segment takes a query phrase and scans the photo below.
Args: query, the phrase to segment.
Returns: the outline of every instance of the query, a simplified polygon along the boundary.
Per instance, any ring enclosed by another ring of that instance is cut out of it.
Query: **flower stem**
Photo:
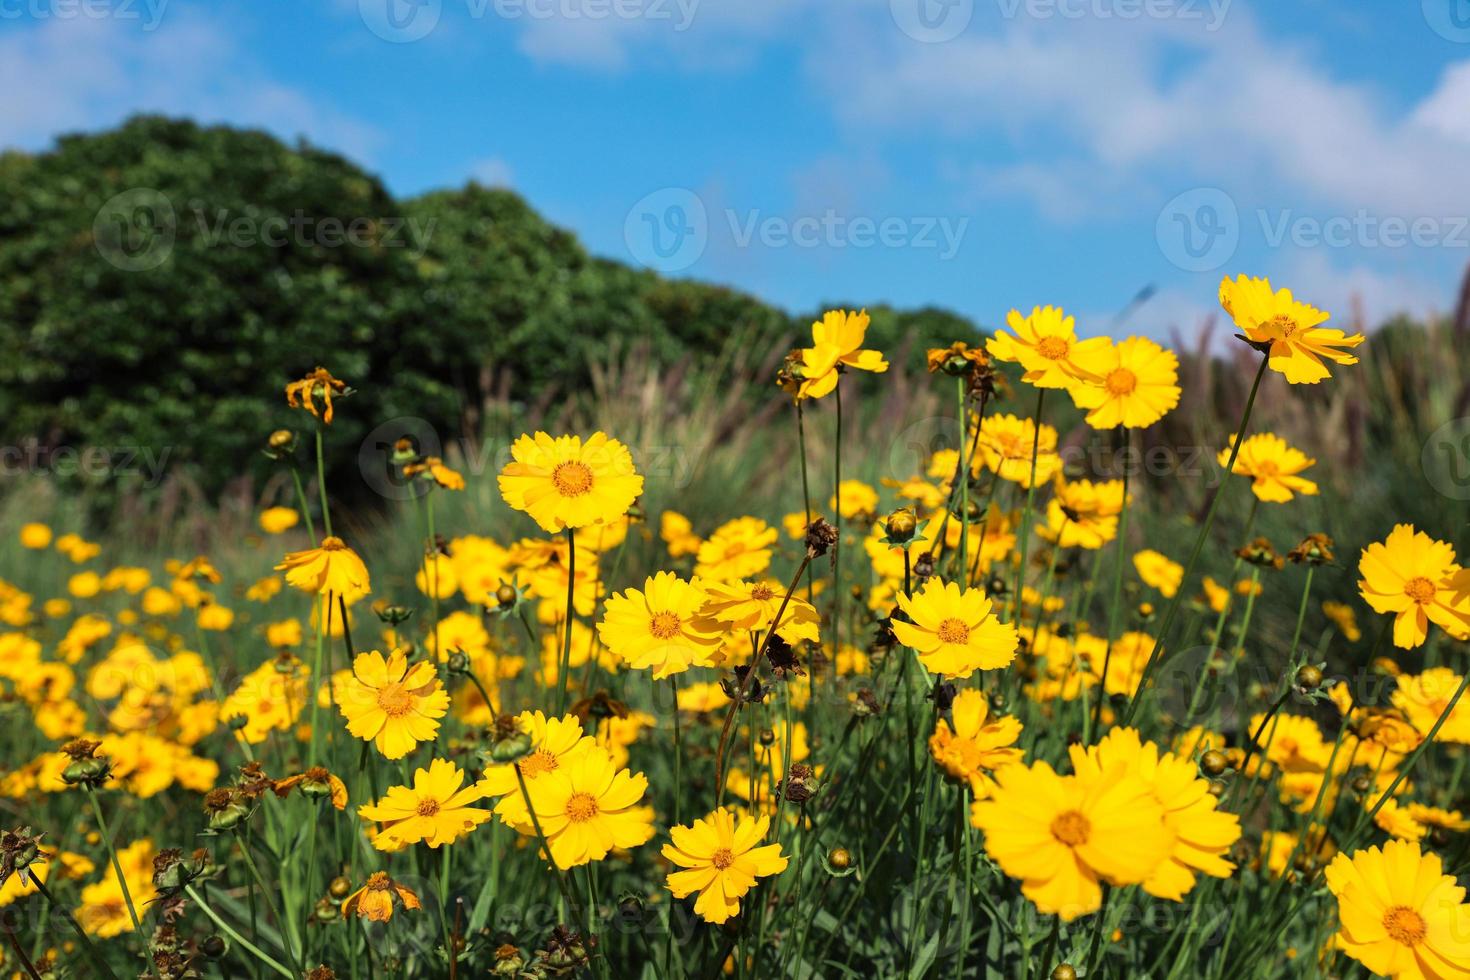
[[[1196,539],[1176,592],[1168,608],[1148,658],[1140,675],[1138,685],[1119,723],[1126,726],[1132,719],[1148,688],[1148,684],[1183,600],[1188,593],[1187,585],[1201,554],[1226,489],[1231,483],[1230,476],[1248,425],[1259,388],[1269,362],[1267,355],[1263,354],[1232,444],[1230,454],[1219,485],[1214,490],[1207,513]]]
[[[184,891],[188,894],[211,921],[234,942],[281,975],[294,980],[294,974],[289,970],[243,937],[223,920],[203,899],[191,884],[185,886]]]
[[[1046,388],[1039,388],[1033,427],[1034,431],[1030,470],[1020,536],[1020,559],[1017,571],[1012,622],[1018,622],[1021,614],[1022,596],[1026,567],[1034,499],[1039,441]]]
[[[37,889],[56,911],[60,913],[80,939],[82,944],[103,976],[116,980],[116,976],[93,942],[91,938],[76,920],[69,910],[60,904],[38,876],[33,876],[31,880]]]
[[[970,467],[968,449],[968,439],[967,384],[965,376],[956,376],[959,437],[959,476],[961,495],[961,529],[959,550],[961,575],[968,581],[968,535],[970,519],[969,502]]]
[[[315,450],[318,487],[325,536],[333,536],[325,479],[322,427],[318,426],[315,432]]]
[[[567,531],[568,557],[567,569],[568,581],[566,607],[563,623],[564,633],[558,673],[559,694],[558,699],[558,715],[564,714],[566,707],[570,666],[572,623],[575,613],[574,602],[575,580],[575,530],[568,526]]]
[[[140,940],[144,939],[139,918],[114,844],[93,786],[89,783],[83,783],[99,830],[106,845],[112,866],[122,892],[133,927]]]
[[[1121,606],[1121,594],[1124,565],[1127,559],[1127,543],[1126,539],[1128,518],[1129,464],[1125,453],[1122,462],[1122,502],[1117,535],[1116,558],[1111,595],[1109,603],[1107,642],[1102,671],[1098,685],[1098,697],[1092,717],[1091,727],[1100,729],[1102,708],[1107,697],[1106,686],[1114,644],[1117,638],[1118,618]],[[1125,449],[1131,448],[1131,432],[1120,424],[1119,430],[1123,438]]]

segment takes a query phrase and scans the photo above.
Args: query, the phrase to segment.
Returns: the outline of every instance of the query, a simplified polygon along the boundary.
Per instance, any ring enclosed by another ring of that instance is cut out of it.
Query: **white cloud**
[[[267,129],[288,140],[300,135],[359,160],[369,160],[386,139],[376,127],[320,102],[299,89],[278,82],[237,46],[231,33],[199,14],[165,16],[155,31],[141,30],[142,22],[116,18],[52,19],[0,38],[0,89],[11,96],[0,100],[0,146],[42,150],[57,133],[112,127],[130,115],[149,112],[189,116],[205,123],[221,122]]]
[[[503,159],[499,157],[492,157],[480,161],[471,166],[470,173],[471,178],[488,187],[497,187],[508,188],[513,186],[513,171],[510,165]]]

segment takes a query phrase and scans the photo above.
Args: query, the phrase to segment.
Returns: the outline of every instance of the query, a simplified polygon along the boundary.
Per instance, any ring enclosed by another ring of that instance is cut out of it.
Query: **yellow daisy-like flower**
[[[845,518],[855,519],[860,515],[871,515],[876,512],[879,501],[879,495],[870,485],[859,480],[850,479],[841,481],[838,492],[829,498],[828,509],[837,511]]]
[[[985,849],[1007,875],[1022,880],[1022,892],[1044,913],[1055,914],[1068,922],[1100,908],[1102,883],[1135,884],[1147,880],[1170,854],[1175,840],[1164,822],[1164,811],[1148,783],[1120,767],[1103,774],[1059,776],[1045,761],[1030,766],[1012,765],[999,770],[991,797],[971,804],[971,822],[986,833]]]
[[[375,872],[369,876],[363,887],[350,894],[342,903],[341,912],[344,917],[355,915],[370,921],[385,922],[390,920],[396,907],[400,906],[407,910],[420,910],[422,906],[418,896],[409,888],[396,882],[386,872]]]
[[[1024,316],[1014,308],[1007,315],[1007,325],[1013,333],[998,332],[986,342],[987,352],[998,360],[1019,363],[1024,371],[1021,379],[1039,388],[1069,389],[1092,377],[1084,365],[1112,344],[1106,336],[1079,341],[1076,334],[1074,318],[1065,314],[1061,308],[1049,306],[1034,307],[1030,315]]]
[[[285,390],[288,406],[294,408],[303,408],[326,424],[331,424],[334,415],[333,395],[345,396],[351,392],[345,382],[335,378],[324,368],[318,366],[304,378],[286,385]],[[316,401],[319,397],[323,403],[319,412]]]
[[[953,777],[968,782],[976,799],[987,798],[994,784],[990,774],[1003,767],[1021,762],[1024,754],[1015,745],[1022,731],[1022,723],[1013,716],[990,717],[989,699],[983,692],[968,688],[958,694],[952,704],[953,729],[944,718],[939,719],[929,742],[930,751],[937,764]]]
[[[1086,422],[1095,429],[1128,428],[1145,428],[1155,423],[1177,406],[1182,392],[1178,385],[1178,357],[1148,338],[1130,337],[1115,345],[1100,346],[1078,354],[1077,359],[1087,378],[1070,389],[1071,398],[1079,408],[1087,409]]]
[[[1333,624],[1348,642],[1357,642],[1362,635],[1356,619],[1355,610],[1350,605],[1330,600],[1324,600],[1321,604],[1321,611]]]
[[[284,571],[287,583],[305,592],[343,597],[349,604],[371,592],[369,572],[361,558],[338,537],[330,536],[323,539],[319,547],[287,554],[274,570]]]
[[[1325,870],[1327,885],[1338,901],[1337,947],[1376,975],[1415,980],[1463,977],[1470,973],[1470,907],[1464,903],[1465,891],[1444,869],[1439,855],[1423,853],[1417,843],[1390,841],[1382,846],[1336,856]]]
[[[1437,720],[1448,706],[1450,699],[1463,681],[1464,676],[1447,667],[1433,667],[1417,675],[1402,674],[1396,678],[1397,687],[1391,694],[1391,705],[1403,712],[1408,721],[1421,736],[1426,736]],[[1455,706],[1437,736],[1437,740],[1470,745],[1470,699],[1462,699]]]
[[[376,651],[359,654],[354,659],[351,677],[341,687],[339,708],[346,718],[349,732],[358,738],[373,742],[387,759],[403,759],[419,742],[435,740],[441,719],[448,712],[449,698],[431,662],[420,661],[410,666],[403,651],[395,650],[386,658]]]
[[[279,534],[297,525],[301,516],[294,508],[277,506],[265,509],[259,516],[259,525],[264,532],[270,534]]]
[[[631,848],[647,842],[654,835],[653,808],[639,805],[648,789],[646,776],[616,768],[607,752],[595,745],[572,764],[544,774],[529,786],[529,794],[540,826],[550,847],[552,859],[561,870],[604,859],[614,848]],[[529,823],[515,825],[524,834],[535,834]]]
[[[1398,524],[1384,542],[1371,544],[1362,551],[1359,564],[1361,597],[1377,612],[1395,615],[1393,635],[1395,645],[1402,648],[1416,648],[1424,643],[1431,621],[1459,639],[1470,633],[1470,579],[1456,562],[1455,550],[1451,544],[1433,539],[1408,524]]]
[[[32,550],[41,550],[47,548],[51,543],[53,536],[52,529],[44,523],[30,522],[21,526],[19,533],[19,539],[22,547]]]
[[[1227,879],[1236,867],[1224,857],[1241,835],[1239,816],[1217,810],[1217,800],[1209,791],[1209,781],[1200,777],[1196,762],[1168,753],[1161,753],[1157,744],[1142,741],[1135,728],[1113,729],[1098,745],[1086,748],[1077,744],[1069,748],[1075,772],[1089,771],[1091,777],[1101,779],[1107,771],[1120,766],[1148,785],[1162,809],[1165,827],[1175,839],[1171,851],[1142,884],[1145,891],[1156,897],[1179,902],[1194,887],[1199,873]]]
[[[932,672],[950,677],[969,677],[976,670],[990,670],[1007,666],[1014,659],[1019,640],[1015,626],[999,621],[992,611],[992,603],[981,590],[966,589],[956,582],[943,583],[936,577],[928,580],[921,591],[911,597],[898,594],[897,603],[913,622],[893,619],[892,628],[899,641],[917,651],[921,663]]]
[[[687,670],[690,666],[707,664],[720,645],[725,631],[716,623],[701,614],[706,598],[705,590],[696,582],[686,582],[671,572],[661,572],[645,580],[643,590],[630,588],[609,598],[606,602],[604,616],[596,627],[604,645],[635,669],[652,668],[654,679],[661,679]]]
[[[1271,433],[1262,433],[1247,438],[1241,445],[1231,472],[1253,478],[1252,491],[1263,502],[1288,502],[1295,494],[1314,495],[1318,493],[1318,484],[1297,475],[1307,468],[1315,464],[1316,460],[1287,444],[1285,440]],[[1229,463],[1230,445],[1219,452],[1217,459],[1222,468]]]
[[[1057,451],[1057,433],[1055,428],[1043,423],[1038,434],[1034,420],[1007,414],[986,416],[981,423],[977,445],[979,450],[976,469],[982,465],[1002,478],[1026,488],[1033,484],[1033,443],[1035,447],[1034,479],[1037,485],[1048,482],[1062,469],[1062,460]]]
[[[272,660],[265,663],[244,677],[235,691],[226,698],[220,709],[220,721],[227,722],[236,717],[245,718],[244,726],[237,731],[237,735],[250,744],[259,744],[273,731],[283,731],[290,728],[308,702],[307,667],[294,662],[292,672],[286,673],[277,669],[277,661]]]
[[[1359,359],[1343,350],[1359,346],[1365,339],[1362,334],[1347,335],[1343,331],[1319,326],[1330,318],[1330,314],[1295,300],[1290,289],[1273,290],[1268,279],[1240,276],[1234,282],[1225,276],[1220,285],[1220,303],[1250,342],[1268,346],[1268,367],[1284,375],[1291,384],[1315,384],[1331,376],[1324,360],[1346,365],[1356,364]]]
[[[511,446],[513,461],[505,466],[498,478],[501,493],[509,505],[528,514],[548,533],[610,522],[622,517],[643,490],[644,478],[636,473],[631,454],[624,444],[597,431],[584,443],[579,436],[567,435],[554,438],[539,430],[534,436],[523,435]]]
[[[479,784],[485,796],[502,797],[494,810],[507,825],[531,827],[516,771],[517,766],[528,787],[543,776],[557,772],[576,764],[582,755],[596,747],[596,739],[585,734],[580,722],[575,716],[567,715],[561,718],[549,718],[539,710],[522,712],[516,719],[519,729],[531,738],[531,750],[516,763],[495,763],[486,768]]]
[[[747,516],[734,519],[720,526],[697,550],[695,575],[702,579],[729,581],[752,577],[761,573],[769,566],[778,532],[761,519]]]
[[[375,848],[389,852],[422,841],[432,849],[453,842],[460,836],[490,819],[492,811],[471,806],[485,795],[479,783],[464,788],[465,773],[452,763],[443,759],[433,759],[427,771],[421,768],[414,773],[413,787],[394,786],[378,802],[361,806],[357,810],[362,818],[382,825],[373,839]]]
[[[722,807],[705,819],[698,819],[690,826],[670,827],[671,843],[663,846],[661,854],[680,869],[669,873],[666,883],[675,898],[682,899],[695,892],[699,893],[693,910],[704,920],[716,924],[724,922],[740,912],[740,899],[755,885],[758,878],[779,874],[786,869],[788,861],[777,844],[759,846],[769,829],[769,817],[737,816]]]
[[[108,938],[132,931],[133,927],[125,896],[115,869],[108,865],[101,880],[83,887],[81,891],[81,904],[74,916],[86,932],[100,938]],[[156,850],[151,840],[144,838],[118,850],[117,857],[128,892],[140,917],[158,894],[152,880],[153,862]]]
[[[1183,580],[1183,566],[1152,549],[1144,549],[1136,553],[1133,558],[1134,566],[1143,582],[1156,589],[1166,598],[1173,598]]]
[[[1092,482],[1088,480],[1065,481],[1058,478],[1055,495],[1048,504],[1046,525],[1036,528],[1041,537],[1064,548],[1079,547],[1095,551],[1116,537],[1119,515],[1125,501],[1122,480]]]
[[[886,372],[889,366],[880,351],[861,348],[871,319],[865,311],[832,310],[825,313],[822,320],[812,323],[813,347],[802,349],[802,379],[797,392],[797,399],[817,399],[829,394],[837,386],[841,369],[850,368],[878,373]]]
[[[765,631],[771,625],[786,598],[786,588],[775,580],[766,579],[752,582],[702,583],[706,593],[706,600],[702,610],[704,615],[722,624],[725,632]],[[806,640],[817,641],[819,637],[820,614],[808,601],[793,593],[785,603],[777,633],[790,643]]]
[[[692,524],[688,518],[681,514],[673,511],[664,511],[660,517],[660,537],[666,544],[671,557],[678,558],[697,553],[704,540],[692,532]]]
[[[441,488],[456,491],[464,490],[466,484],[463,475],[447,466],[439,456],[429,456],[416,462],[405,464],[402,472],[407,479],[422,475]]]

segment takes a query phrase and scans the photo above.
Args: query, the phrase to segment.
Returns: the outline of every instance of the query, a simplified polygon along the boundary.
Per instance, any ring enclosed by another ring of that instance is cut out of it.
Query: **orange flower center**
[[[391,880],[387,874],[383,872],[374,872],[368,879],[365,887],[370,890],[377,891],[384,891],[389,889],[391,885]]]
[[[389,717],[398,718],[409,712],[413,703],[413,697],[400,682],[392,682],[379,690],[377,697],[377,704]]]
[[[328,536],[322,540],[320,548],[325,551],[334,551],[347,550],[345,543],[341,538],[334,536]]]
[[[1279,464],[1273,460],[1262,460],[1255,463],[1253,468],[1256,476],[1263,477],[1273,477],[1279,475]]]
[[[419,816],[426,817],[431,817],[437,814],[440,810],[441,806],[438,800],[433,798],[421,799],[417,806],[416,811]]]
[[[1109,373],[1105,380],[1105,388],[1111,395],[1118,396],[1128,395],[1134,392],[1138,383],[1136,375],[1130,370],[1126,368],[1117,368]]]
[[[752,600],[766,601],[774,597],[774,591],[768,584],[759,584],[752,589],[751,596]]]
[[[1059,814],[1053,821],[1050,828],[1053,838],[1070,847],[1075,847],[1087,843],[1091,830],[1091,824],[1084,815],[1074,809]]]
[[[1383,926],[1391,939],[1405,946],[1413,946],[1424,940],[1427,930],[1426,923],[1418,912],[1406,906],[1399,905],[1391,907],[1385,911],[1382,921]]]
[[[576,461],[559,463],[553,471],[552,480],[557,491],[564,497],[576,497],[586,493],[592,488],[594,477],[592,470],[586,464]]]
[[[941,641],[951,644],[965,644],[969,637],[969,628],[963,621],[953,618],[948,618],[941,622],[937,630],[937,634]]]
[[[681,625],[681,618],[676,614],[667,611],[654,614],[649,623],[649,630],[654,637],[663,640],[671,639],[679,633]]]
[[[256,712],[262,715],[269,715],[274,709],[274,705],[272,701],[266,698],[259,698],[256,704]]]
[[[520,761],[520,766],[523,776],[530,778],[557,769],[559,765],[556,755],[544,749],[538,749]]]
[[[1070,342],[1063,338],[1054,336],[1049,336],[1041,339],[1038,343],[1036,350],[1045,358],[1055,360],[1064,358],[1069,354]]]
[[[712,854],[711,862],[715,868],[723,870],[731,866],[734,862],[734,856],[730,848],[720,848]]]
[[[568,800],[565,810],[566,815],[571,822],[579,823],[589,821],[599,814],[598,800],[590,794],[583,792],[573,794]]]
[[[1404,587],[1404,592],[1417,603],[1424,604],[1434,600],[1437,591],[1432,581],[1425,577],[1420,576],[1409,580]]]

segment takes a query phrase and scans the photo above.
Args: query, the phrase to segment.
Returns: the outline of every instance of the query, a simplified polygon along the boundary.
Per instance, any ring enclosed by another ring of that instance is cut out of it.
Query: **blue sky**
[[[41,150],[60,132],[102,128],[142,110],[262,127],[347,153],[403,195],[477,179],[511,187],[598,253],[744,289],[795,311],[828,301],[942,305],[993,324],[1012,306],[1059,303],[1098,331],[1146,284],[1158,291],[1130,324],[1137,333],[1192,336],[1212,310],[1222,273],[1264,274],[1345,320],[1449,311],[1470,247],[1470,0],[1348,4],[1318,0],[571,0],[0,0],[0,145]]]

